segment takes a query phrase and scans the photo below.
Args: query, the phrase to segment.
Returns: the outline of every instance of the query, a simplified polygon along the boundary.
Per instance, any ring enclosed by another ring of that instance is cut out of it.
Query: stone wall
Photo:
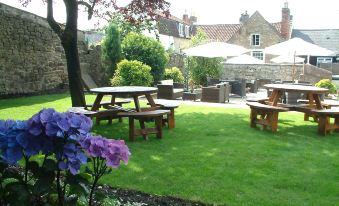
[[[0,93],[0,97],[9,97],[14,95],[33,94],[64,90],[68,90],[68,78],[64,51],[59,39],[54,33],[45,19],[25,11],[8,6],[4,4],[0,3]],[[99,61],[97,55],[93,55],[87,48],[85,41],[84,33],[79,30],[78,35],[79,40],[78,45],[81,64],[90,68],[91,72],[95,70],[99,70],[98,65]]]
[[[258,64],[254,65],[242,64],[225,64],[221,79],[227,79],[244,78],[249,80],[260,79],[285,80],[287,81],[292,80],[293,65],[289,65],[285,64],[284,65],[272,64]],[[319,68],[312,65],[302,65],[298,64],[300,65],[295,65],[295,79],[302,81],[308,81],[313,84],[317,82],[321,79],[327,78],[331,80],[331,72],[324,69]]]

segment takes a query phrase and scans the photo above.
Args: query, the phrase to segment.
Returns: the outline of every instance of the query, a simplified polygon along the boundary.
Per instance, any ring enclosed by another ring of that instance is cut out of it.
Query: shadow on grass
[[[67,93],[63,93],[65,94],[57,94],[33,96],[21,97],[10,99],[4,99],[0,100],[0,109],[4,109],[16,107],[29,106],[38,104],[42,104],[55,101],[57,100],[69,98],[69,94]]]

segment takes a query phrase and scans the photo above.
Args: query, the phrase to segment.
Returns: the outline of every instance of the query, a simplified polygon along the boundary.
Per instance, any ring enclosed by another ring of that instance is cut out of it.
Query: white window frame
[[[260,46],[260,41],[261,39],[260,34],[256,34],[258,33],[254,34],[251,34],[251,38],[250,43],[251,41],[251,46]],[[253,40],[254,38],[254,42]]]
[[[179,36],[182,37],[184,36],[184,25],[181,23],[179,23],[178,32],[179,30]]]
[[[185,35],[187,38],[190,37],[190,26],[186,25],[185,28]]]
[[[263,60],[264,62],[264,52],[261,50],[253,50],[255,51],[251,51],[251,56],[260,60]],[[257,54],[262,54],[258,56],[259,55],[254,55]],[[257,58],[261,56],[263,58]]]
[[[318,67],[320,63],[333,63],[333,58],[331,57],[317,57],[317,65]]]

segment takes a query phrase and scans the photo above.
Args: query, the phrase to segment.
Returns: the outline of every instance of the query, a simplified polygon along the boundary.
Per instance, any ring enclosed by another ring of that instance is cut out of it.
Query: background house
[[[266,57],[264,53],[264,48],[277,43],[287,40],[291,38],[292,28],[292,15],[290,15],[290,10],[288,7],[288,3],[285,3],[281,13],[282,18],[281,22],[271,23],[267,22],[263,16],[257,11],[253,15],[249,16],[248,12],[242,13],[238,24],[228,24],[206,25],[196,25],[195,32],[197,28],[201,28],[208,36],[210,40],[217,41],[221,41],[238,45],[248,48],[251,52],[251,56],[265,61],[267,63],[271,56]]]
[[[339,29],[310,29],[312,30],[293,29],[292,34],[292,38],[297,37],[302,39],[306,41],[317,45],[326,48],[335,52],[335,56],[329,57],[320,57],[312,56],[310,59],[310,63],[319,67],[321,63],[332,63],[339,62]]]
[[[181,49],[186,48],[189,46],[191,37],[192,36],[193,24],[196,23],[197,19],[195,16],[190,16],[189,18],[188,14],[184,14],[182,19],[179,18],[171,15],[167,17],[162,14],[158,14],[160,15],[160,17],[157,22],[158,26],[159,39],[165,47],[166,49],[170,48],[179,53]]]

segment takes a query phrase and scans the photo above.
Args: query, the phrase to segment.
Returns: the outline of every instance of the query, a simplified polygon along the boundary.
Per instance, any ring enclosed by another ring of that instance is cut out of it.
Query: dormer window
[[[184,37],[184,25],[181,23],[179,23],[179,29],[178,27],[179,35],[180,37]]]
[[[185,27],[185,36],[186,38],[190,37],[190,28],[187,24]]]
[[[251,39],[251,45],[254,46],[260,46],[260,35],[258,34],[252,34]]]

